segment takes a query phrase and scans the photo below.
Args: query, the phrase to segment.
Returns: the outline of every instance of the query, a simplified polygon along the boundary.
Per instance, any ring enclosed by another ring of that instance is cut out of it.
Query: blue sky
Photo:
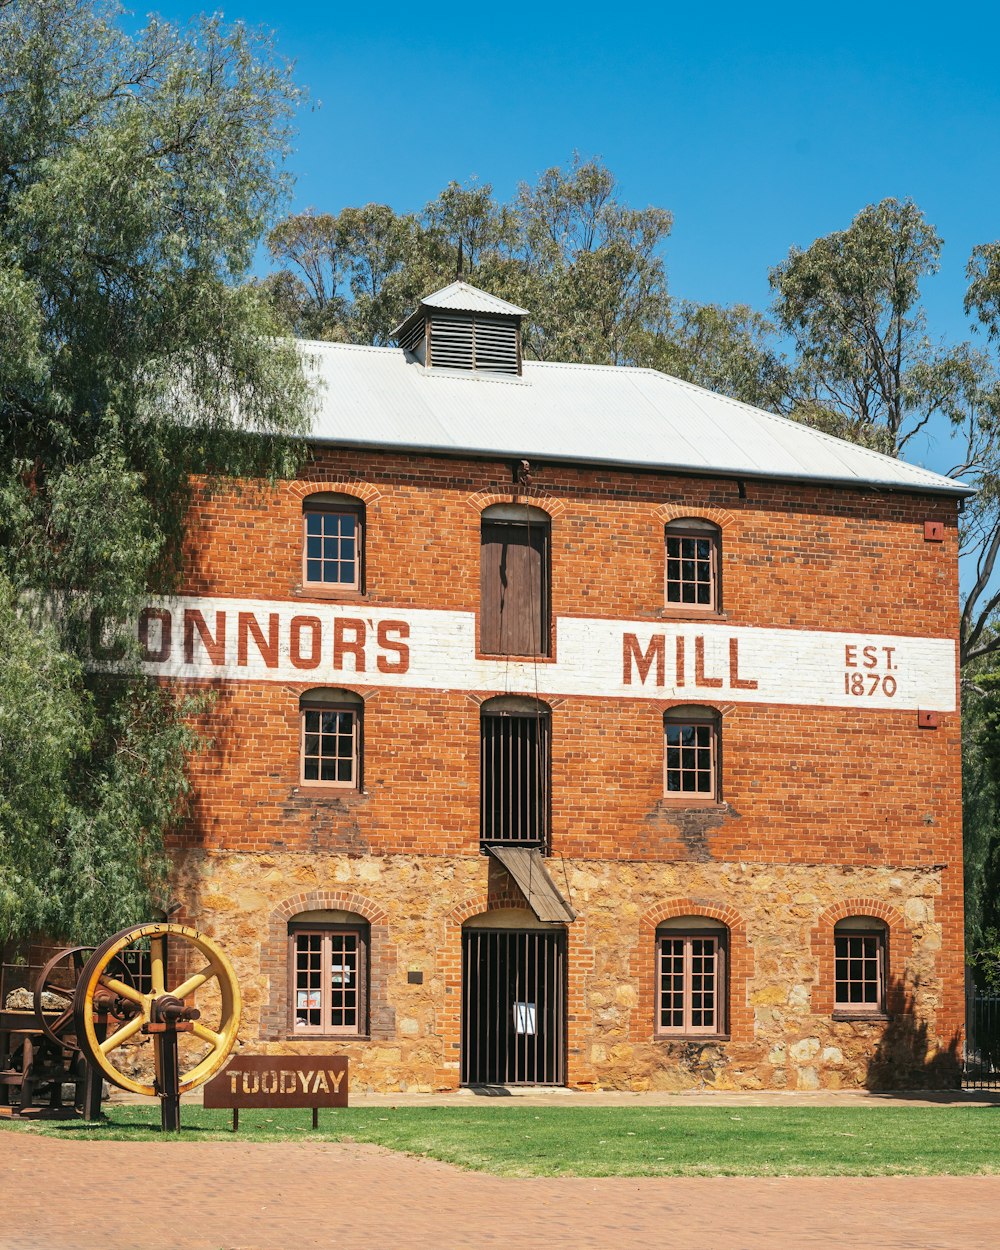
[[[449,181],[477,175],[504,196],[551,164],[567,162],[573,151],[604,157],[631,203],[663,205],[676,215],[667,255],[671,287],[678,296],[767,307],[767,271],[790,247],[846,225],[862,206],[886,196],[913,197],[946,240],[941,272],[926,288],[933,330],[954,339],[967,333],[961,308],[966,260],[973,244],[1000,238],[1000,81],[995,62],[1000,12],[995,4],[966,3],[932,7],[916,2],[841,6],[684,4],[486,6],[386,3],[375,8],[309,0],[225,0],[224,16],[270,27],[313,101],[299,116],[294,207],[330,210],[379,199],[399,210],[420,207]],[[203,6],[191,0],[171,0],[156,6],[161,16],[183,22]]]

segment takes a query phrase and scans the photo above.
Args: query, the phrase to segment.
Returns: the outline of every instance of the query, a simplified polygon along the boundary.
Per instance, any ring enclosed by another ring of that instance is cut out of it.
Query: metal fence
[[[967,996],[966,1017],[966,1038],[963,1071],[963,1083],[966,1088],[977,1089],[1000,1088],[1000,997],[977,993],[972,986]]]

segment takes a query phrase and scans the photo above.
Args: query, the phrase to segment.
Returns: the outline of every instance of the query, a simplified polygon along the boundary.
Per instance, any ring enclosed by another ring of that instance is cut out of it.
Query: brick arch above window
[[[660,902],[647,910],[640,920],[641,929],[654,932],[660,924],[671,919],[686,916],[696,916],[710,918],[724,925],[733,933],[745,931],[745,920],[734,908],[727,904],[693,900],[689,898],[677,898]]]
[[[476,513],[481,513],[488,507],[494,505],[527,504],[540,509],[548,514],[551,519],[560,516],[566,511],[567,505],[563,499],[546,494],[540,490],[530,489],[513,495],[510,488],[497,487],[475,493],[466,497],[466,502]]]
[[[812,1010],[818,1014],[833,1014],[835,998],[835,957],[834,932],[837,922],[851,917],[869,918],[885,924],[889,935],[889,965],[886,971],[886,1010],[889,1015],[899,1014],[905,1008],[905,985],[902,973],[910,953],[909,930],[903,915],[898,909],[883,900],[871,897],[856,897],[842,900],[827,907],[820,915],[810,935],[813,954],[817,962],[817,979],[812,996]]]
[[[528,905],[524,895],[505,869],[494,868],[492,861],[489,866],[490,878],[487,892],[470,896],[449,910],[444,917],[446,926],[454,932],[460,933],[465,922],[474,917],[494,911],[521,908]]]
[[[358,499],[367,504],[375,504],[381,501],[382,493],[373,483],[360,479],[349,479],[332,475],[328,478],[312,478],[307,481],[297,481],[291,484],[290,491],[292,497],[304,500],[310,495],[324,493],[347,495]]]
[[[905,917],[898,909],[883,900],[870,897],[858,897],[840,901],[827,907],[821,914],[813,933],[814,944],[824,928],[832,929],[838,921],[854,916],[861,916],[884,921],[892,931],[897,929],[901,931],[906,927]]]
[[[671,521],[685,519],[710,521],[723,530],[735,523],[736,517],[726,510],[711,506],[706,507],[692,504],[687,505],[679,504],[664,504],[656,509],[654,515],[665,524]]]
[[[268,981],[266,998],[261,1012],[261,1036],[263,1040],[281,1040],[287,1038],[289,990],[288,925],[297,915],[306,912],[330,910],[352,912],[368,922],[370,943],[368,992],[370,1037],[389,1038],[395,1036],[395,1014],[388,997],[389,981],[396,971],[397,953],[395,945],[389,939],[388,912],[365,895],[349,890],[313,890],[292,895],[281,901],[270,913],[267,933],[261,953],[261,968]]]
[[[371,924],[388,924],[388,913],[366,896],[358,893],[340,890],[319,890],[301,893],[285,899],[270,913],[270,927],[286,925],[288,921],[301,912],[325,910],[337,910],[353,912],[361,916]]]
[[[697,703],[691,697],[685,698],[676,697],[671,699],[651,700],[647,703],[648,710],[661,714],[681,711],[689,707],[702,707],[721,718],[725,718],[738,710],[738,705],[731,703]],[[557,706],[556,701],[552,701],[551,706]]]

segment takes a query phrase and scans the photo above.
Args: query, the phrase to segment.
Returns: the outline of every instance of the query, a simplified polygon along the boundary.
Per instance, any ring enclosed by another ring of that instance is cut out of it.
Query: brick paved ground
[[[492,1246],[512,1250],[580,1250],[660,1246],[668,1250],[839,1250],[850,1245],[888,1250],[993,1250],[1000,1240],[1000,1177],[747,1179],[505,1179],[460,1171],[439,1163],[396,1155],[373,1147],[337,1144],[69,1142],[4,1132],[0,1136],[0,1250],[268,1250],[324,1250],[332,1246],[376,1250],[469,1250]]]

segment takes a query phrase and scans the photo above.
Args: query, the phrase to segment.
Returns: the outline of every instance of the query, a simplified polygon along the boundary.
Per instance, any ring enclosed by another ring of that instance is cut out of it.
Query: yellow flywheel
[[[188,1009],[197,1006],[202,1014],[188,1025],[190,1034],[209,1050],[181,1062],[178,1091],[184,1092],[205,1082],[221,1068],[235,1045],[242,1007],[238,980],[229,959],[214,941],[191,927],[164,922],[152,922],[121,930],[96,948],[80,975],[73,1000],[77,1042],[87,1059],[112,1083],[131,1092],[152,1097],[161,1092],[153,1085],[133,1078],[114,1064],[124,1044],[140,1034],[154,1032],[159,1015],[157,1004],[179,999]],[[137,985],[122,979],[119,969],[129,950],[145,952],[148,944],[148,977]],[[199,969],[187,975],[180,971],[194,966]],[[171,974],[177,983],[167,988]]]

